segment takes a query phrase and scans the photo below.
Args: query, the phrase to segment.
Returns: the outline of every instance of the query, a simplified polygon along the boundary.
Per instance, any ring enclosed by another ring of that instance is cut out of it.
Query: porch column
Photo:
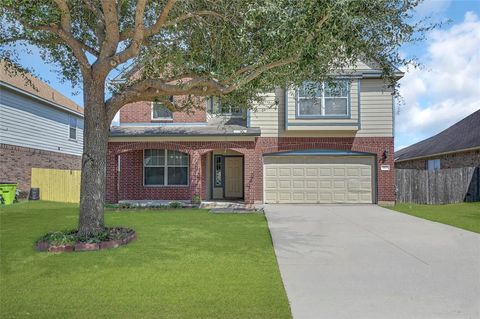
[[[106,166],[106,195],[105,201],[108,203],[118,203],[118,173],[119,175],[118,168],[118,157],[114,150],[109,145],[107,153]]]
[[[249,204],[253,204],[258,201],[262,201],[263,170],[262,159],[261,155],[256,154],[255,150],[247,150],[244,154],[244,199],[245,203]]]
[[[200,196],[203,199],[205,195],[202,191],[202,181],[204,173],[202,166],[202,157],[199,151],[194,151],[190,153],[190,194],[192,198],[196,195]]]

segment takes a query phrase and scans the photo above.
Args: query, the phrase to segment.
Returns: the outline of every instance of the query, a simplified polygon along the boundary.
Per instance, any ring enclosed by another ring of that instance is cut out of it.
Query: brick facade
[[[393,138],[389,137],[323,138],[273,138],[259,137],[254,141],[206,142],[110,142],[107,161],[107,173],[106,198],[108,202],[114,203],[120,200],[133,199],[181,199],[188,200],[198,193],[205,200],[207,187],[206,182],[206,157],[209,152],[220,149],[228,149],[244,154],[244,195],[246,203],[262,202],[263,198],[263,154],[286,151],[313,149],[347,150],[370,153],[376,156],[377,164],[377,202],[395,202],[395,180],[393,156]],[[152,148],[169,149],[181,151],[190,154],[190,173],[189,185],[184,187],[163,186],[159,187],[143,186],[143,150]],[[390,165],[391,169],[385,172],[380,169],[381,164]],[[387,150],[387,158],[382,160],[383,152]],[[121,165],[118,172],[118,161],[119,157]]]
[[[21,190],[23,197],[29,192],[31,184],[31,168],[37,168],[64,169],[73,169],[77,170],[81,168],[81,156],[78,156],[55,152],[48,151],[5,144],[0,144],[0,181],[14,182],[17,183],[17,189]]]
[[[120,123],[150,123],[173,122],[179,123],[206,122],[206,113],[204,109],[200,110],[194,109],[190,113],[182,112],[173,112],[172,116],[172,120],[152,120],[152,106],[151,102],[135,102],[137,103],[126,104],[120,111]]]
[[[429,157],[425,158],[406,161],[398,162],[395,163],[395,167],[401,169],[416,169],[423,170],[427,169],[427,161],[434,159],[440,159],[440,168],[443,169],[451,168],[472,167],[480,167],[480,150],[473,150],[471,151],[461,152]]]

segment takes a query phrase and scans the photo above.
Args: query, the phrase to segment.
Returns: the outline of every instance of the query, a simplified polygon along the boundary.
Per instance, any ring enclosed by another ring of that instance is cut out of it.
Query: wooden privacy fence
[[[410,169],[396,169],[396,196],[397,202],[406,202],[422,204],[443,204],[465,202],[480,201],[480,171],[479,167],[462,168],[444,169],[433,171]]]
[[[31,188],[39,187],[40,191],[40,199],[44,200],[62,202],[79,203],[80,197],[80,186],[81,170],[66,170],[54,169],[32,168],[31,175]]]

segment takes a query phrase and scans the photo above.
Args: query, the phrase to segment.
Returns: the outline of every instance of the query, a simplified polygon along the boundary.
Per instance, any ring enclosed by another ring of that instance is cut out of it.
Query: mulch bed
[[[46,251],[56,253],[70,252],[89,251],[116,248],[127,244],[136,239],[136,233],[133,229],[118,227],[108,228],[102,233],[95,237],[78,237],[75,231],[49,233],[45,235],[36,242],[35,246],[38,251]]]

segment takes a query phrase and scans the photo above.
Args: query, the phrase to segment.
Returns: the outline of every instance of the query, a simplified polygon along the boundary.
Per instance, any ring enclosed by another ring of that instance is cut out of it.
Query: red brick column
[[[114,150],[110,146],[107,152],[106,173],[106,203],[118,203],[118,189],[117,191],[118,183],[118,157]]]
[[[204,169],[202,168],[206,165],[202,165],[202,157],[199,151],[191,151],[190,154],[190,193],[192,197],[198,195],[204,198],[205,196],[202,191],[202,184]]]
[[[248,204],[252,204],[259,201],[262,201],[263,193],[262,194],[263,176],[263,171],[262,158],[261,154],[257,154],[254,149],[247,149],[244,153],[244,201]]]

